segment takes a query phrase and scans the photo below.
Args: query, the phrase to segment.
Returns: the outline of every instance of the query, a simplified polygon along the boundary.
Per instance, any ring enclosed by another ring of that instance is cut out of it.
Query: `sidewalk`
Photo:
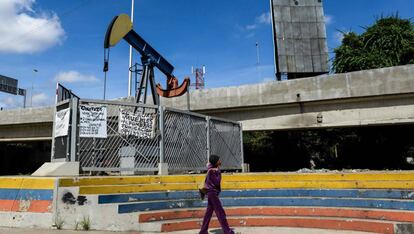
[[[345,231],[340,231],[319,229],[299,228],[278,228],[256,227],[254,228],[235,228],[235,231],[244,234],[367,234],[367,232]],[[0,234],[21,234],[25,233],[36,234],[153,234],[151,233],[141,233],[132,231],[128,232],[122,232],[100,231],[84,231],[62,230],[38,230],[30,229],[8,228],[0,228]],[[169,232],[169,234],[197,234],[199,230],[189,230],[191,231]],[[221,229],[210,229],[210,234],[222,234]]]

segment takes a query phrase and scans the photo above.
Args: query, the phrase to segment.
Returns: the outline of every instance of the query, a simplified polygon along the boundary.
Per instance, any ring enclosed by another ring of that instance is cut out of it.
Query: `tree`
[[[342,45],[334,49],[335,55],[333,63],[333,70],[337,73],[341,73],[362,70],[410,64],[414,64],[414,24],[408,19],[401,19],[398,15],[387,17],[382,17],[376,20],[374,24],[365,28],[365,32],[360,35],[353,32],[343,33]]]

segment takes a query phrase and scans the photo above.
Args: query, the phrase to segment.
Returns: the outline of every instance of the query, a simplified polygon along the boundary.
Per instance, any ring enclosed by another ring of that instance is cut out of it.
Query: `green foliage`
[[[83,219],[80,223],[80,227],[81,226],[83,230],[88,231],[86,230],[90,230],[90,218],[88,217],[83,217]]]
[[[62,229],[65,222],[64,221],[59,215],[55,216],[54,221],[54,222],[53,226],[57,228],[56,229],[60,230]]]
[[[248,132],[244,133],[243,140],[244,140],[244,144],[249,146],[249,150],[261,154],[265,152],[267,150],[272,150],[273,146],[273,140],[271,136],[271,132],[260,131],[256,131],[254,132]]]
[[[340,73],[385,67],[410,64],[414,64],[414,24],[408,19],[401,19],[398,15],[387,17],[382,17],[376,20],[375,24],[365,28],[367,30],[360,35],[353,32],[343,33],[342,45],[338,47],[334,50],[335,56],[333,63],[333,69],[336,73]]]

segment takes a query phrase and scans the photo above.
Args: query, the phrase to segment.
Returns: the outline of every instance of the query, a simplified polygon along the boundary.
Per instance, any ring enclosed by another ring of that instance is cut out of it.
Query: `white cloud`
[[[16,97],[17,96],[9,96],[0,99],[0,108],[2,108],[6,109],[15,108],[21,106],[22,108],[23,104],[22,100],[20,104]]]
[[[261,15],[256,17],[254,23],[252,24],[247,25],[241,29],[245,30],[243,31],[250,31],[254,30],[258,27],[263,24],[270,24],[271,22],[271,17],[270,13],[262,13]]]
[[[63,37],[65,33],[63,28],[57,15],[53,13],[48,14],[43,12],[39,13],[33,10],[32,7],[36,0],[0,0],[0,53],[33,53],[43,51],[57,44],[61,43]]]
[[[58,73],[55,77],[54,80],[58,82],[65,82],[69,83],[82,82],[94,82],[99,80],[94,76],[92,75],[85,75],[78,72],[79,71],[75,71],[71,70],[73,71],[67,71]]]
[[[257,28],[257,24],[250,24],[252,25],[248,25],[244,28],[247,30],[252,30],[256,28]]]
[[[270,24],[271,22],[271,15],[268,11],[267,13],[263,13],[259,16],[256,18],[256,22],[258,23],[265,24]]]
[[[45,93],[34,93],[33,96],[32,98],[31,96],[32,106],[43,106],[50,105],[52,103],[52,99],[48,97]]]
[[[327,26],[333,23],[334,21],[333,16],[331,15],[325,15],[324,18],[325,23]]]
[[[341,32],[337,31],[334,33],[334,37],[337,43],[342,43],[342,41],[344,37],[344,32]]]

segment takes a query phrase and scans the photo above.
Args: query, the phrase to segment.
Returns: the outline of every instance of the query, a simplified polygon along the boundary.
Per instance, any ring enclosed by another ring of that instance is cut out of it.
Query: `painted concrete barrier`
[[[394,226],[392,223],[352,220],[319,219],[305,218],[242,218],[240,219],[228,218],[229,225],[233,227],[289,227],[314,228],[340,230],[344,230],[361,231],[375,233],[394,234]],[[168,232],[184,230],[192,230],[201,228],[199,222],[195,221],[186,221],[178,223],[167,223],[162,226],[161,232]],[[220,226],[217,220],[212,220],[210,224],[210,228],[219,228]]]
[[[55,183],[55,179],[34,178],[26,177],[0,177],[0,226],[13,227],[35,227],[50,228],[53,215],[53,204]]]
[[[262,173],[240,174],[223,174],[222,192],[221,196],[230,220],[233,226],[268,226],[301,227],[368,231],[380,233],[411,233],[414,216],[414,172],[399,172],[329,173]],[[87,220],[91,229],[124,231],[129,230],[160,232],[188,229],[198,229],[207,202],[199,200],[197,190],[204,180],[204,175],[171,175],[169,176],[133,176],[41,178],[0,178],[0,200],[5,202],[0,204],[0,226],[17,226],[24,221],[26,226],[50,228],[59,220],[63,221],[63,229],[75,229],[82,221]],[[218,224],[213,220],[212,227]]]
[[[240,207],[236,208],[226,208],[226,214],[231,217],[242,216],[240,217],[259,216],[278,216],[289,217],[293,216],[312,217],[331,217],[363,219],[367,219],[402,222],[414,222],[414,212],[393,211],[383,210],[358,209],[342,208],[332,208],[300,207],[255,207],[251,208]],[[202,219],[204,215],[205,209],[187,210],[189,209],[180,209],[182,210],[166,211],[143,213],[139,215],[139,222],[152,222],[174,220],[176,221],[186,219]]]

